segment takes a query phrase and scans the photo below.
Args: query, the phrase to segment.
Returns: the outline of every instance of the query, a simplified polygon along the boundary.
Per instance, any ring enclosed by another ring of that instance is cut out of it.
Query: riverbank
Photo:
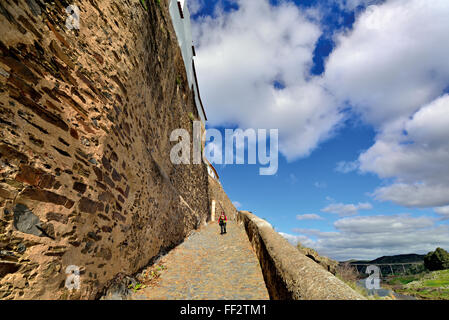
[[[449,300],[449,268],[448,270],[444,270],[429,272],[425,272],[414,275],[407,275],[393,278],[387,282],[387,286],[396,292],[401,294],[413,296],[418,299],[433,300]]]
[[[373,299],[394,300],[417,300],[417,298],[413,296],[400,293],[394,291],[390,288],[381,283],[381,288],[379,289],[368,289],[366,286],[366,279],[359,279],[356,283],[361,289],[365,290],[366,294],[368,297],[372,297]]]

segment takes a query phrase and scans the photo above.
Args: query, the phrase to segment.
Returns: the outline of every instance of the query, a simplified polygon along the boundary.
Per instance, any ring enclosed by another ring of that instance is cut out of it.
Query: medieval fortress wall
[[[327,271],[290,245],[266,222],[248,212],[238,212],[222,188],[215,170],[209,163],[174,165],[169,157],[174,143],[169,136],[176,129],[186,129],[193,138],[195,121],[200,120],[203,133],[206,117],[199,93],[194,64],[194,48],[191,43],[189,14],[185,1],[159,0],[77,0],[72,3],[61,0],[3,0],[0,4],[0,299],[98,299],[111,282],[136,273],[158,255],[182,242],[191,231],[212,220],[223,209],[230,219],[239,219],[259,259],[271,299],[358,299],[362,298]],[[69,290],[66,279],[75,275],[79,281],[79,290]],[[79,28],[74,28],[73,11],[79,19]]]
[[[167,1],[138,1],[79,0],[69,3],[65,1],[5,0],[0,3],[0,27],[2,31],[0,46],[0,299],[71,298],[95,299],[106,284],[118,275],[135,273],[162,250],[176,245],[192,230],[204,223],[209,216],[208,177],[206,164],[174,166],[170,161],[170,132],[178,127],[193,132],[191,115],[200,118],[171,19]],[[69,291],[65,286],[69,265],[79,267],[81,290]],[[70,3],[79,7],[79,29],[67,27],[67,7]]]

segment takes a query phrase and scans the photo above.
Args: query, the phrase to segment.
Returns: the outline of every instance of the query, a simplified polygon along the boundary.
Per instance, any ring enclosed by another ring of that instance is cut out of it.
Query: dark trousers
[[[226,223],[220,223],[221,230],[221,234],[226,233]]]

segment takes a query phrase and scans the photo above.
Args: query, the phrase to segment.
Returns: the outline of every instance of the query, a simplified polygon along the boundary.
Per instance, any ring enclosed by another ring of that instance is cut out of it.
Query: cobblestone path
[[[139,290],[131,295],[131,299],[160,300],[181,300],[185,299],[200,300],[204,299],[221,300],[242,299],[246,300],[261,299],[269,299],[269,297],[258,260],[251,247],[244,229],[231,220],[227,225],[227,234],[221,235],[218,223],[213,222],[190,235],[183,243],[171,251],[156,264],[164,267],[163,271],[159,271],[160,276],[153,282],[143,289]]]

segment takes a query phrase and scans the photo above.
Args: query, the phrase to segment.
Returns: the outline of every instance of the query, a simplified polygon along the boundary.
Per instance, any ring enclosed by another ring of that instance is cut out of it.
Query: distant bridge
[[[391,273],[386,272],[390,275],[394,275],[395,274],[393,266],[401,266],[403,267],[399,269],[401,270],[402,269],[404,275],[407,272],[405,266],[408,265],[423,265],[423,262],[408,262],[406,263],[377,263],[379,264],[373,263],[350,263],[351,266],[355,266],[356,269],[358,273],[365,273],[366,267],[370,266],[371,265],[378,266],[379,268],[381,278],[382,276],[382,267],[384,267],[384,270],[389,268],[391,272]],[[397,274],[401,274],[401,272],[396,272]],[[359,266],[363,267],[359,270]],[[386,275],[385,271],[383,275]],[[363,268],[364,265],[365,268]]]

